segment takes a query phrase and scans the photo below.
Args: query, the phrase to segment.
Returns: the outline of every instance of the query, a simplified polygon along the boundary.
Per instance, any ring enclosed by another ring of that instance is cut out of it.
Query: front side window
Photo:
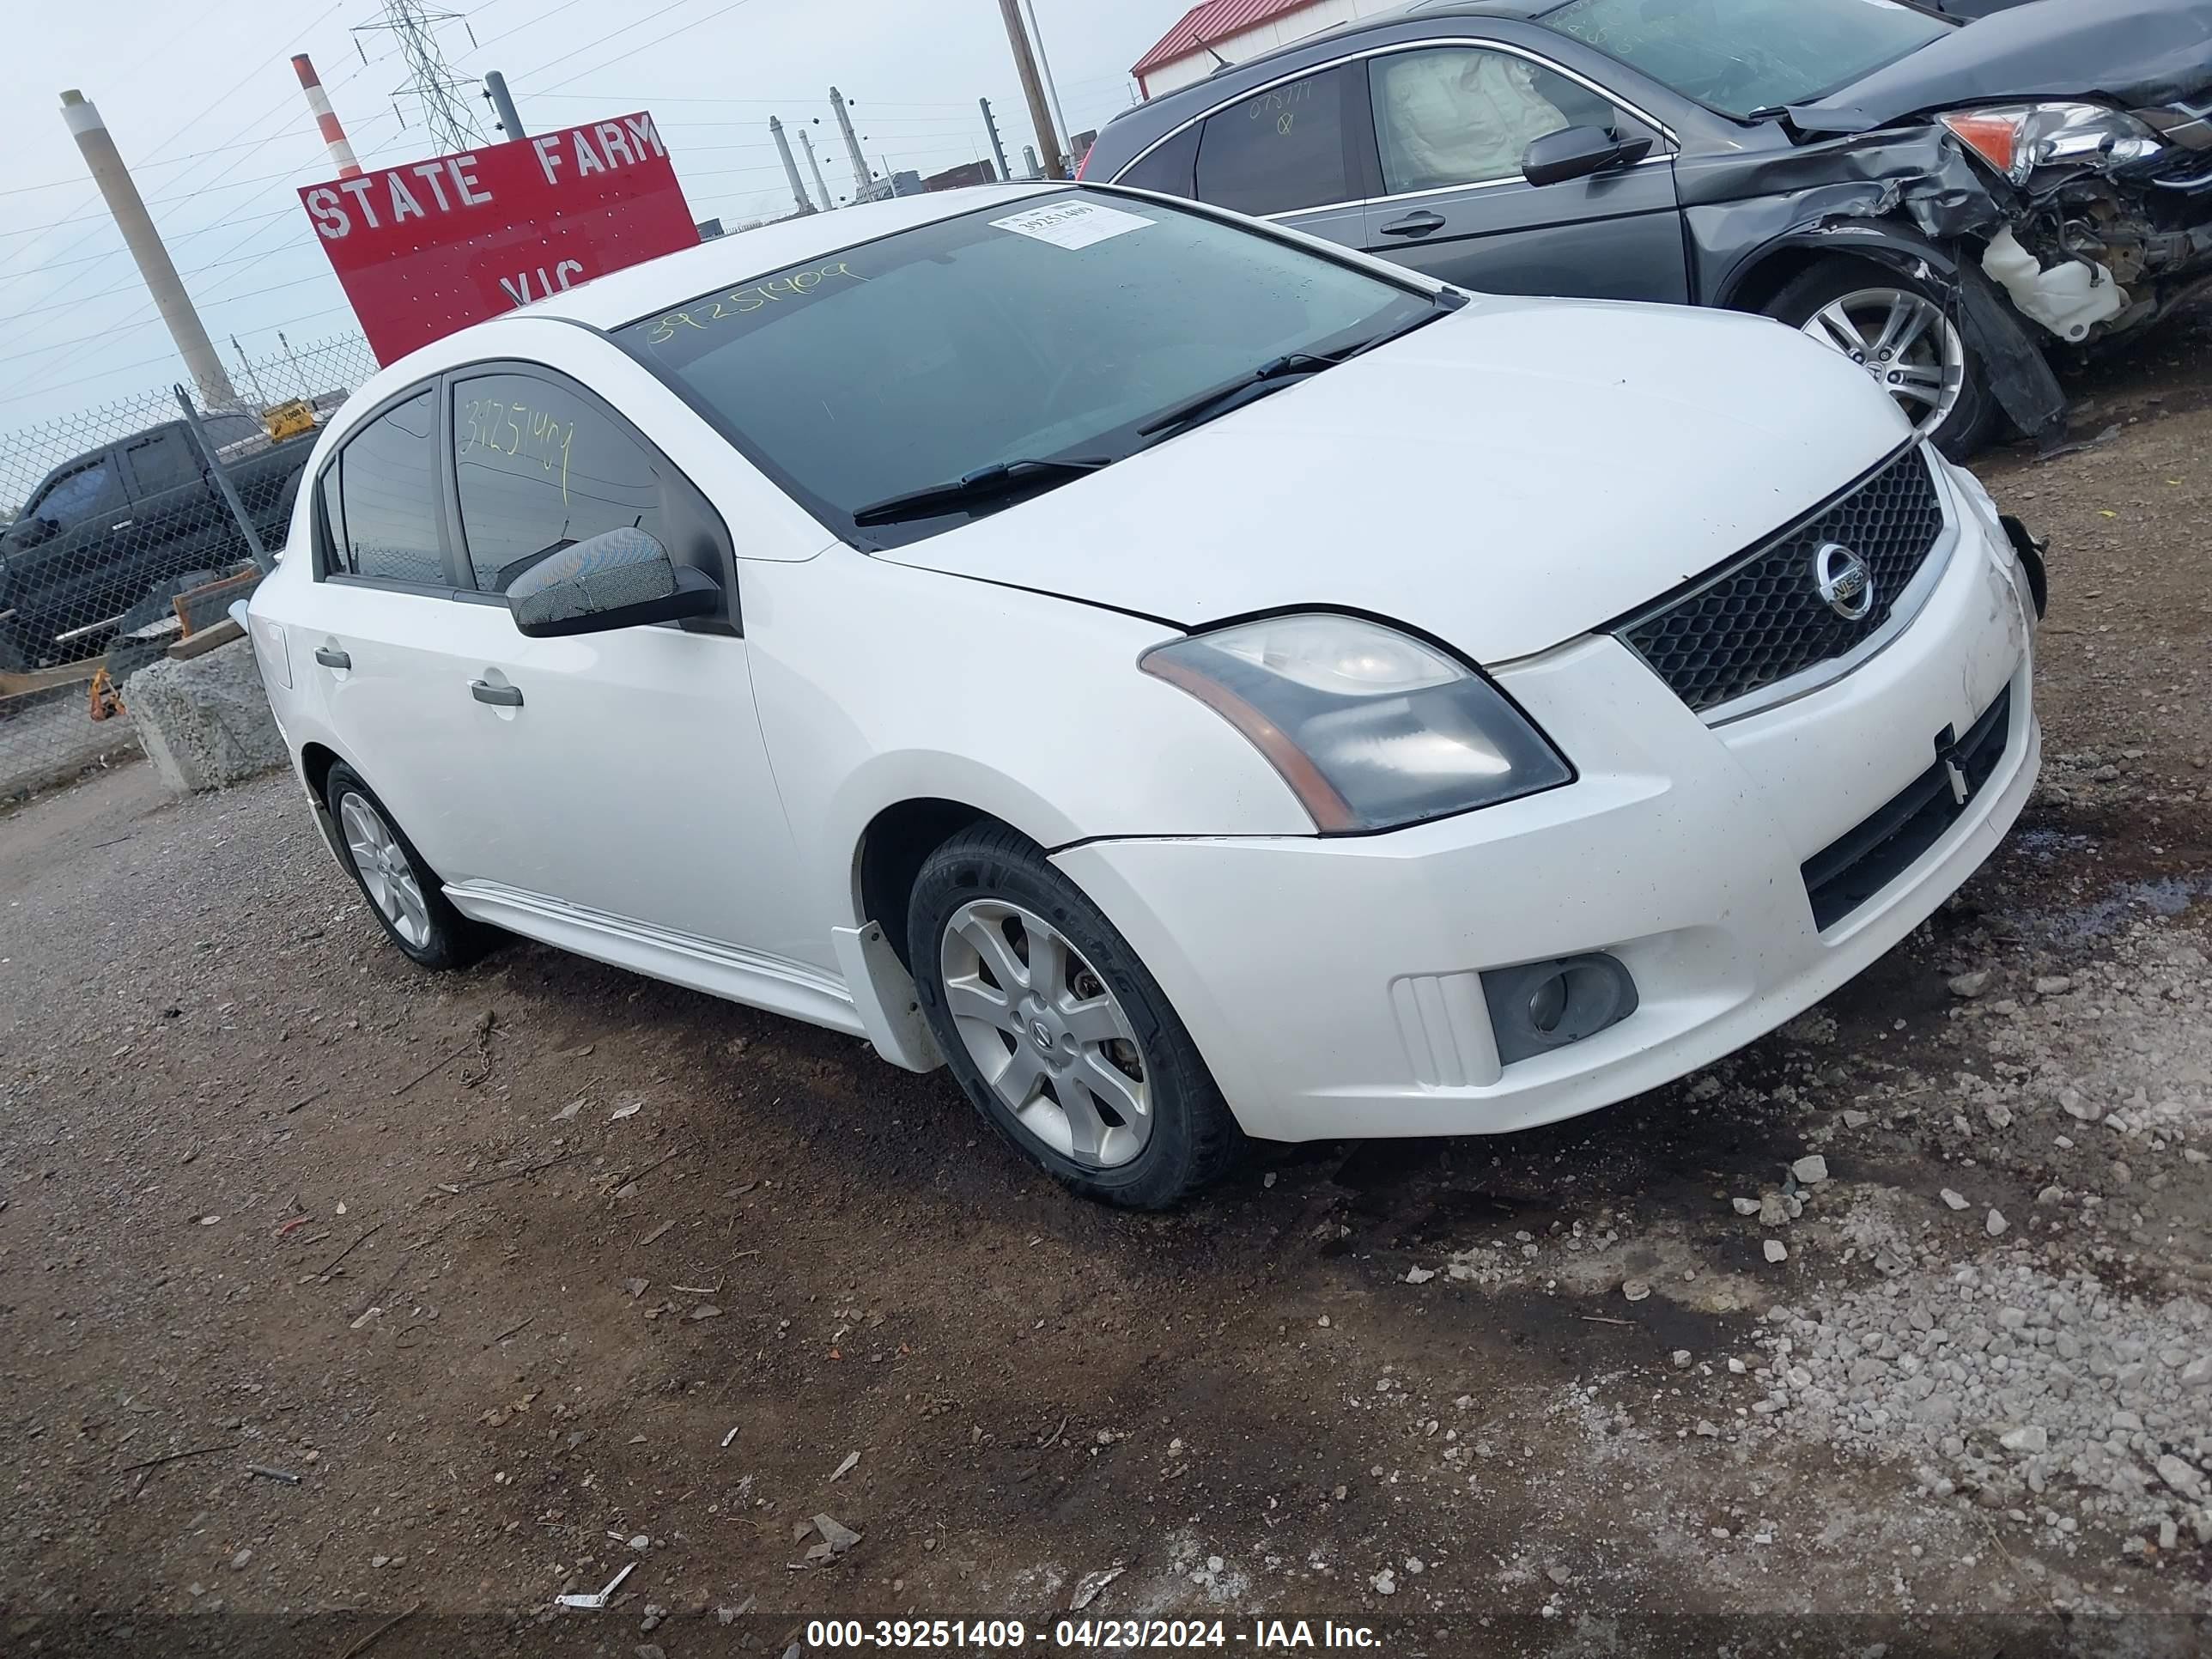
[[[454,387],[453,436],[462,526],[477,588],[502,594],[514,579],[555,551],[616,528],[641,528],[661,539],[661,482],[653,458],[624,428],[580,395],[553,382],[520,374],[494,374],[459,381]]]
[[[1018,462],[1066,462],[1033,471],[1046,483],[1085,463],[1115,462],[1162,435],[1142,430],[1176,405],[1291,354],[1344,351],[1441,313],[1431,295],[1255,231],[1165,204],[1080,190],[1026,198],[888,236],[627,325],[615,337],[820,520],[861,546],[894,545],[955,526],[986,507],[860,526],[854,516],[869,505]]]
[[[66,531],[95,515],[109,501],[112,476],[111,462],[104,459],[57,480],[27,512],[25,516],[49,520]]]
[[[1370,60],[1375,119],[1386,191],[1393,194],[1518,178],[1528,146],[1540,137],[1577,125],[1612,128],[1617,118],[1610,104],[1562,76],[1510,53],[1475,48],[1449,47],[1389,54]]]
[[[348,574],[374,580],[428,585],[442,585],[447,579],[440,529],[441,490],[436,454],[437,422],[434,393],[427,390],[371,421],[347,441],[337,460],[341,520],[330,525],[340,556],[333,564]]]
[[[1546,27],[1599,49],[1678,93],[1736,119],[1817,99],[1920,49],[1955,26],[1917,9],[1887,0],[1571,0],[1535,20]]]
[[[1360,194],[1352,185],[1345,137],[1345,106],[1348,92],[1358,84],[1352,70],[1340,65],[1247,98],[1210,116],[1204,123],[1196,161],[1197,198],[1250,215],[1262,216],[1343,202]]]

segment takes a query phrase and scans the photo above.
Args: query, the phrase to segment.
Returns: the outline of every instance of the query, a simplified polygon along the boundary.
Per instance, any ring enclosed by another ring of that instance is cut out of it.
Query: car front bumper
[[[2041,745],[2032,698],[2033,614],[2026,574],[1986,498],[1944,471],[1954,544],[1919,613],[1881,651],[1840,679],[1750,717],[1709,726],[1615,639],[1595,635],[1498,672],[1497,678],[1577,763],[1577,781],[1534,798],[1367,837],[1233,837],[1098,841],[1061,850],[1054,859],[1101,906],[1146,963],[1189,1030],[1247,1133],[1279,1140],[1509,1132],[1618,1103],[1709,1064],[1810,1008],[1907,936],[1981,865],[2019,815],[2037,778]],[[2009,704],[1978,787],[1929,842],[1863,902],[1823,930],[1816,921],[1804,867],[1941,765],[1940,740],[1969,732],[2002,701]],[[1638,1006],[1620,1023],[1567,1047],[1502,1064],[1481,978],[1486,971],[1597,952],[1612,957],[1634,977]]]

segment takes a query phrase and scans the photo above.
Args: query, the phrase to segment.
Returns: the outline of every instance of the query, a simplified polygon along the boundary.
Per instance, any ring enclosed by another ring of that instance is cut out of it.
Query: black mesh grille
[[[1942,532],[1942,511],[1928,465],[1917,446],[1887,464],[1839,501],[1693,589],[1619,627],[1617,631],[1694,711],[1712,708],[1847,653],[1887,623],[1893,604],[1919,570]],[[1814,564],[1817,550],[1831,541],[1856,552],[1871,570],[1876,601],[1866,617],[1852,622],[1838,614],[1818,592]]]

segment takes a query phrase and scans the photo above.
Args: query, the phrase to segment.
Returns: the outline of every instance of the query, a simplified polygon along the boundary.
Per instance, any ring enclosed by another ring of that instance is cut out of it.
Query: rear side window
[[[1164,142],[1113,181],[1121,185],[1188,198],[1195,197],[1194,169],[1200,135],[1200,125],[1194,125]]]
[[[635,526],[665,542],[661,520],[661,478],[653,454],[623,427],[577,392],[550,381],[518,374],[490,374],[458,382],[454,388],[453,439],[462,526],[477,588],[502,594],[514,580],[553,552],[611,530]]]
[[[202,428],[210,442],[219,449],[235,443],[267,435],[261,422],[242,414],[219,414],[202,417]]]
[[[447,579],[440,528],[441,491],[436,454],[437,425],[434,393],[427,390],[371,422],[346,443],[338,461],[340,521],[330,526],[339,556],[333,566],[365,579],[441,586]]]
[[[133,497],[142,500],[198,480],[198,467],[188,437],[182,430],[173,428],[125,445],[125,457]]]
[[[1196,159],[1196,194],[1200,200],[1254,215],[1273,214],[1339,203],[1355,198],[1346,151],[1345,106],[1349,94],[1361,85],[1346,66],[1338,66],[1249,97],[1209,117],[1204,124]]]

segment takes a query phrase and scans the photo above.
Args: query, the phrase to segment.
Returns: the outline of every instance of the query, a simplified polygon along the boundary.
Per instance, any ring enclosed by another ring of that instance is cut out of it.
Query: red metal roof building
[[[1203,80],[1224,61],[1233,64],[1310,34],[1401,3],[1401,0],[1200,0],[1131,69],[1145,97],[1149,98]]]

